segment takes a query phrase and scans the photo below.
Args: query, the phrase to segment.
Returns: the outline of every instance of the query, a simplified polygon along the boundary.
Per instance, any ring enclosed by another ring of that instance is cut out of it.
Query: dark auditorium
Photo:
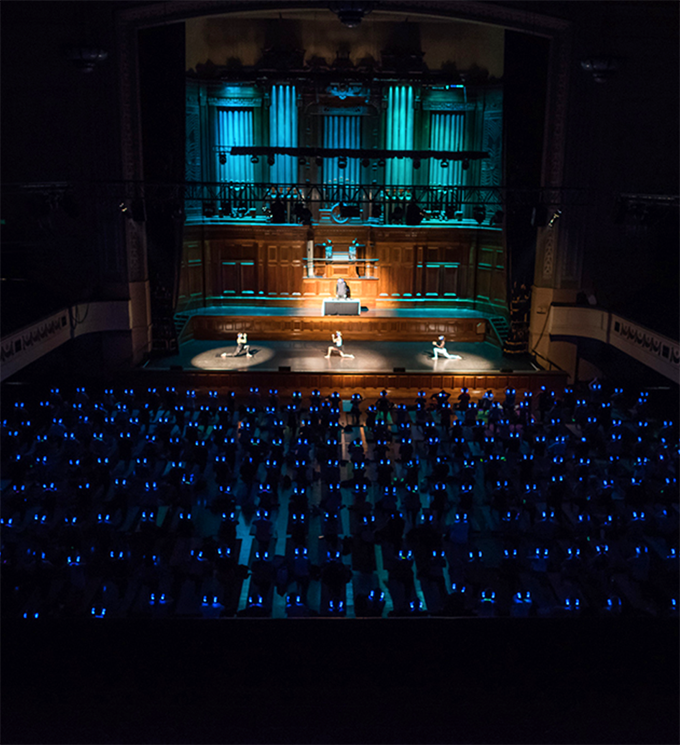
[[[676,743],[680,740],[679,685],[680,401],[680,5],[672,0],[3,0],[0,7],[1,187],[0,466],[2,743],[480,743]]]

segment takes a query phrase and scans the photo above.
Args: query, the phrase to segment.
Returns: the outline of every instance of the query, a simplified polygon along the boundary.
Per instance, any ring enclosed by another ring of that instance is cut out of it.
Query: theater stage
[[[330,359],[324,358],[332,341],[282,341],[250,340],[252,358],[243,354],[235,358],[236,346],[234,341],[193,340],[181,344],[178,354],[150,361],[145,368],[162,370],[177,369],[179,365],[186,371],[235,372],[275,372],[283,369],[287,372],[349,374],[404,372],[414,374],[430,373],[452,375],[485,375],[504,372],[531,373],[539,370],[527,359],[507,359],[500,348],[489,342],[471,342],[446,345],[451,354],[459,355],[462,359],[434,359],[431,342],[367,341],[345,341],[344,352],[355,358],[340,358],[335,352]],[[220,357],[225,352],[231,356]]]
[[[547,371],[539,368],[527,357],[508,358],[492,339],[490,315],[476,310],[459,309],[447,315],[440,309],[362,309],[360,317],[322,317],[318,310],[261,306],[228,306],[198,309],[183,315],[184,323],[177,354],[149,359],[142,372],[161,372],[181,382],[189,374],[195,379],[192,384],[239,389],[253,385],[280,389],[313,388],[336,390],[387,388],[404,392],[427,388],[505,389],[508,385],[520,389],[536,391],[544,384],[557,391],[566,381],[566,375],[560,371]],[[332,332],[342,329],[345,354],[354,356],[342,358],[336,353],[326,360]],[[441,333],[447,337],[447,351],[459,359],[434,358],[432,342]],[[236,354],[236,335],[247,331],[252,357]]]

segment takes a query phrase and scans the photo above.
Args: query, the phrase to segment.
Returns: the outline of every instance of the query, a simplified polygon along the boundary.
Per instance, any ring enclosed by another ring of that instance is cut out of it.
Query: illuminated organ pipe
[[[270,147],[298,147],[297,112],[295,97],[295,86],[285,84],[272,86],[270,112]],[[275,155],[275,164],[270,169],[270,181],[275,184],[297,184],[297,159],[292,156]]]
[[[403,85],[389,87],[388,94],[387,123],[386,130],[386,150],[408,151],[413,149],[414,125],[413,90],[411,86]],[[410,185],[412,181],[412,160],[408,158],[399,159],[393,158],[386,161],[386,185]]]
[[[360,116],[344,115],[332,115],[324,117],[324,132],[323,147],[328,148],[357,149],[361,147],[361,120]],[[330,185],[357,184],[361,183],[359,158],[347,158],[347,168],[341,169],[338,165],[338,158],[326,158],[323,165],[323,183]]]
[[[230,148],[234,146],[253,146],[253,109],[218,109],[216,141],[220,153],[224,153],[223,148]],[[252,183],[254,179],[253,165],[250,161],[249,156],[236,156],[227,154],[225,163],[221,164],[217,157],[217,181],[226,182]]]
[[[464,149],[464,115],[457,113],[437,113],[433,112],[431,116],[430,139],[430,149],[438,151],[459,151]],[[451,186],[463,184],[462,161],[451,161],[448,168],[442,168],[440,160],[431,158],[429,168],[429,183],[433,186]]]

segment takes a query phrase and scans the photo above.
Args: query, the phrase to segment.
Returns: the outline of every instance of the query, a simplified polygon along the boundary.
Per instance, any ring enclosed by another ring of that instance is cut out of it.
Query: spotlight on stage
[[[272,154],[270,154],[267,158],[267,162],[269,166],[274,166],[275,164],[275,156]]]
[[[473,209],[472,213],[473,217],[480,226],[484,221],[486,217],[486,209],[484,205],[476,205]]]
[[[462,169],[464,170],[468,170],[470,166],[470,162],[468,158],[464,158],[462,161]]]
[[[449,162],[446,160],[442,160],[440,163],[440,167],[443,168],[448,168],[449,166]]]
[[[363,158],[362,157],[361,162],[362,167],[367,167],[370,165],[370,161],[369,158]]]
[[[384,158],[380,158],[377,163],[378,166],[381,167],[385,167],[386,163],[385,159]]]
[[[338,168],[341,169],[345,169],[347,168],[347,164],[348,162],[346,157],[342,156],[338,158]]]
[[[259,158],[257,155],[253,155],[250,160],[251,163],[255,164],[259,163]]]
[[[226,153],[222,152],[220,152],[218,158],[219,156],[219,162],[221,165],[225,165],[227,160],[227,158]]]

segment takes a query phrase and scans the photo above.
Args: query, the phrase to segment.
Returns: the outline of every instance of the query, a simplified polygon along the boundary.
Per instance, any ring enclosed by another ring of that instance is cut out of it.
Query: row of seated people
[[[499,402],[489,390],[476,402],[464,388],[453,402],[448,392],[420,392],[413,402],[393,402],[386,391],[364,411],[360,392],[343,402],[339,394],[296,393],[284,404],[274,390],[263,396],[254,387],[247,396],[167,389],[86,391],[82,386],[66,395],[56,389],[9,402],[2,425],[3,613],[35,616],[236,615],[491,615],[637,613],[664,615],[675,612],[677,571],[677,431],[674,422],[651,417],[647,393],[627,402],[624,392],[595,383],[581,391],[542,391],[536,398],[507,389]]]

